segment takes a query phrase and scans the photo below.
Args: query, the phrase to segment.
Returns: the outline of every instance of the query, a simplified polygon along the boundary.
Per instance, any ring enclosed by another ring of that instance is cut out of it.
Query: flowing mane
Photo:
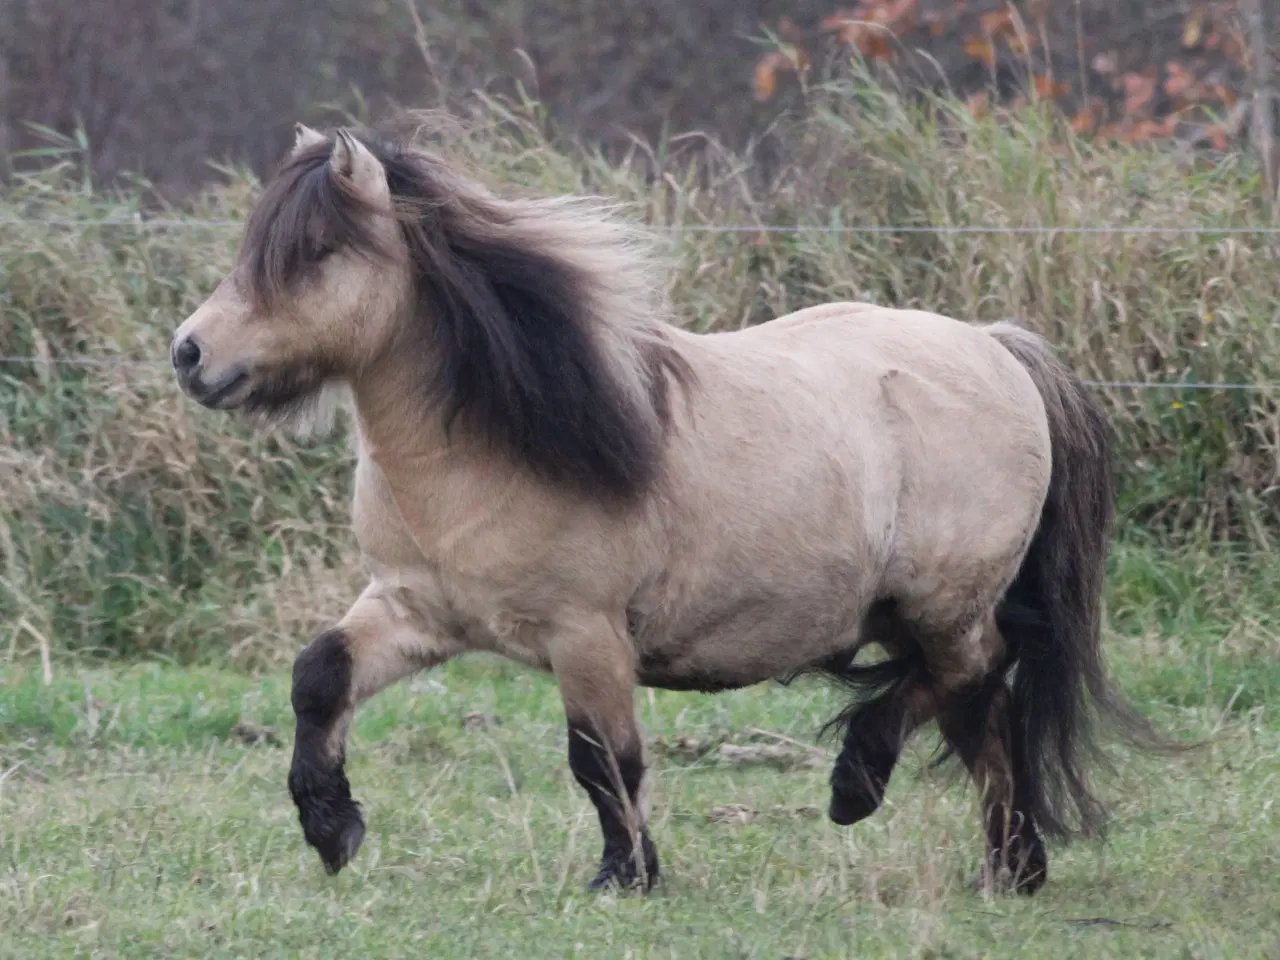
[[[552,481],[626,499],[645,491],[657,473],[669,422],[671,380],[690,383],[691,373],[669,336],[664,277],[649,234],[627,223],[609,206],[593,198],[501,199],[426,151],[361,134],[359,139],[383,166],[413,273],[417,302],[413,324],[396,348],[421,352],[424,401],[450,425],[456,422]],[[292,286],[336,248],[350,248],[369,258],[386,256],[369,207],[329,165],[332,137],[295,152],[267,187],[247,224],[240,260],[247,295],[261,305],[286,298]]]

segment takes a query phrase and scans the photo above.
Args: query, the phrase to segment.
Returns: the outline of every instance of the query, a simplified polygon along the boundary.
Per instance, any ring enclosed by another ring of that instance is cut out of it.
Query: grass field
[[[1124,545],[1117,550],[1110,600],[1112,661],[1127,691],[1171,733],[1215,737],[1204,751],[1170,760],[1121,756],[1111,840],[1053,850],[1049,883],[1036,898],[986,898],[969,887],[980,857],[974,794],[961,780],[926,767],[933,734],[917,739],[877,816],[851,829],[837,829],[824,818],[829,760],[801,750],[721,754],[717,744],[806,744],[837,705],[836,693],[817,682],[755,688],[717,697],[641,691],[636,696],[657,772],[653,819],[666,879],[650,896],[587,893],[600,844],[593,810],[568,773],[559,699],[549,678],[487,658],[464,660],[391,690],[365,707],[353,732],[349,773],[370,825],[364,848],[350,868],[330,879],[303,841],[284,785],[291,735],[287,673],[151,663],[107,666],[56,660],[47,686],[37,662],[0,669],[0,950],[5,956],[736,957],[1280,957],[1280,726],[1280,664],[1269,603],[1276,569],[1202,550],[1177,556]]]
[[[652,821],[666,879],[651,896],[587,894],[600,844],[594,812],[569,773],[560,700],[549,679],[493,660],[470,659],[386,692],[358,716],[348,770],[370,830],[356,862],[332,879],[303,840],[285,785],[292,735],[287,664],[355,596],[348,435],[307,447],[197,410],[178,393],[165,358],[172,331],[231,267],[238,231],[259,185],[234,172],[175,214],[217,223],[135,224],[139,195],[97,191],[76,148],[8,184],[0,197],[0,354],[34,361],[0,365],[0,957],[858,957],[1280,957],[1280,588],[1277,394],[1268,391],[1168,389],[1168,381],[1272,383],[1280,380],[1280,275],[1267,237],[1218,230],[1261,224],[1256,165],[1245,155],[1206,159],[1082,143],[1040,109],[975,118],[956,102],[912,106],[859,85],[827,92],[788,134],[794,156],[764,184],[749,159],[713,152],[701,168],[684,164],[676,140],[653,155],[662,177],[552,145],[538,120],[496,104],[442,141],[450,158],[507,190],[602,193],[630,203],[644,220],[673,229],[672,299],[690,329],[735,329],[818,301],[850,298],[939,310],[975,321],[1011,318],[1047,335],[1087,379],[1156,382],[1152,389],[1094,385],[1118,435],[1121,534],[1108,587],[1108,650],[1125,691],[1167,731],[1212,744],[1172,760],[1119,756],[1112,840],[1052,850],[1048,885],[1033,899],[987,899],[969,887],[982,855],[974,791],[928,766],[931,732],[912,745],[877,816],[843,831],[825,819],[831,757],[805,747],[840,705],[835,692],[813,682],[713,696],[637,693],[657,777]],[[802,224],[842,227],[889,225],[1032,228],[1036,233],[712,233],[683,227]],[[1100,224],[1200,232],[1061,232]]]

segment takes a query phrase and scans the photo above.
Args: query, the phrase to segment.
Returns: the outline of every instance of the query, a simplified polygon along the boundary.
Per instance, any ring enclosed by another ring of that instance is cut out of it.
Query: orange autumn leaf
[[[996,56],[994,46],[986,36],[972,35],[965,39],[963,50],[969,56],[980,61],[989,68],[994,67]]]
[[[968,96],[964,102],[964,106],[975,119],[981,119],[988,114],[988,97],[986,91],[979,91]]]
[[[772,99],[776,91],[777,76],[780,54],[775,51],[762,56],[757,63],[753,76],[753,88],[755,99],[762,102]]]
[[[915,13],[921,0],[893,0],[893,2],[877,5],[873,13],[873,18],[878,22],[886,24],[892,27],[896,35],[901,35],[908,30],[913,24]]]
[[[823,32],[833,32],[841,30],[847,23],[855,21],[858,19],[857,15],[852,11],[845,9],[841,9],[823,19],[819,28]]]
[[[1225,131],[1221,125],[1214,124],[1205,129],[1204,134],[1209,139],[1211,144],[1214,149],[1220,152],[1226,152],[1229,148],[1229,139]]]
[[[1161,121],[1142,121],[1134,126],[1131,136],[1132,142],[1145,142],[1153,139],[1170,137],[1176,128],[1177,118],[1170,116]]]
[[[804,72],[809,69],[809,58],[802,48],[788,45],[765,54],[757,63],[753,77],[753,87],[755,96],[758,101],[767,101],[775,95],[779,73]]]
[[[865,57],[876,60],[889,60],[893,56],[890,41],[891,35],[884,26],[866,21],[846,21],[840,28],[836,35],[838,42],[856,49]]]
[[[981,28],[987,35],[997,35],[1004,32],[1014,32],[1013,15],[1006,7],[980,15],[979,22]]]
[[[1044,99],[1050,99],[1067,94],[1070,89],[1069,83],[1057,82],[1045,75],[1036,74],[1034,78],[1034,87],[1037,97]]]
[[[1029,35],[1014,34],[1006,37],[1005,42],[1011,52],[1020,57],[1025,56],[1029,51],[1030,47],[1034,47],[1036,43],[1036,39]]]
[[[863,56],[869,59],[881,61],[890,61],[894,55],[888,37],[883,30],[874,32],[868,32],[857,46]]]
[[[874,25],[864,21],[850,20],[842,24],[836,33],[836,40],[842,44],[860,49],[865,43],[869,42],[870,35],[875,30]]]
[[[1079,136],[1085,136],[1093,132],[1096,126],[1097,120],[1096,116],[1092,108],[1086,107],[1073,116],[1070,125],[1072,132]]]
[[[1105,125],[1099,129],[1097,135],[1099,139],[1108,140],[1114,140],[1123,142],[1127,140],[1127,135],[1122,128],[1120,124],[1114,122]]]

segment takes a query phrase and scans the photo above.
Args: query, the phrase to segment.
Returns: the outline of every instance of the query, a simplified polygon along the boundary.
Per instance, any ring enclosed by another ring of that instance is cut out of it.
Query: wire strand
[[[1191,382],[1187,381],[1141,381],[1099,380],[1083,379],[1084,384],[1097,387],[1119,389],[1220,390],[1257,391],[1263,392],[1280,390],[1280,383]],[[91,357],[69,357],[47,358],[35,356],[0,355],[0,364],[17,365],[23,364],[38,365],[135,368],[166,366],[168,361],[156,359],[146,360]]]
[[[787,225],[701,224],[677,225],[661,224],[650,228],[674,233],[829,234],[1060,234],[1202,235],[1280,235],[1280,226],[1216,226],[1204,225],[1182,226],[1124,225],[1085,226],[1067,225],[840,225],[804,224]],[[210,219],[121,217],[93,218],[39,218],[1,217],[0,225],[34,225],[72,227],[118,226],[140,228],[187,229],[207,228],[237,228],[243,226],[243,221]]]

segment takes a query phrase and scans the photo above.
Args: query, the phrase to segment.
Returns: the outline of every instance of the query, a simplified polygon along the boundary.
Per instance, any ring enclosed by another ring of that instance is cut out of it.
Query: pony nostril
[[[191,372],[201,361],[201,351],[199,346],[192,338],[188,337],[174,346],[172,357],[173,366],[180,372]]]

